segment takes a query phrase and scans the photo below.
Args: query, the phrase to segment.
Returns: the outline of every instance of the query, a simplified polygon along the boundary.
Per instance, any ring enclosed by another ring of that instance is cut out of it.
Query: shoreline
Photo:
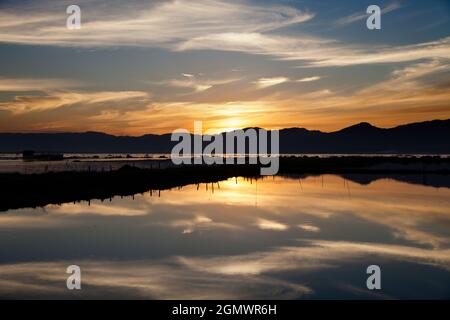
[[[143,169],[163,169],[177,167],[172,162],[169,155],[144,155],[140,154],[124,155],[110,155],[100,158],[98,154],[94,157],[86,157],[70,156],[60,160],[25,160],[21,158],[0,158],[0,174],[10,173],[31,174],[37,174],[53,172],[71,172],[94,171],[115,171],[127,165]],[[328,162],[336,162],[333,158],[344,158],[344,162],[354,162],[353,158],[375,159],[375,163],[388,162],[398,163],[397,158],[402,159],[425,159],[425,163],[430,161],[426,159],[433,158],[433,163],[438,163],[437,159],[441,159],[445,162],[450,159],[450,155],[426,154],[320,154],[280,154],[279,157],[282,162],[290,164],[287,167],[292,167],[292,162],[306,163],[308,167],[312,165],[308,159],[315,162],[322,161],[321,159],[329,159]],[[399,170],[403,171],[406,169],[403,164],[396,168],[392,166],[378,169],[389,170]],[[411,168],[412,171],[420,171],[420,168]],[[243,158],[242,154],[234,158]]]
[[[2,199],[0,203],[0,211],[30,207],[42,207],[49,204],[57,204],[80,201],[87,201],[96,199],[103,200],[110,199],[115,196],[130,196],[141,193],[165,190],[191,184],[214,183],[234,177],[261,178],[260,171],[260,165],[190,165],[174,166],[158,169],[143,169],[126,165],[117,170],[109,171],[75,171],[51,172],[36,174],[0,173],[0,191]],[[371,176],[378,175],[383,177],[396,176],[423,176],[422,183],[420,179],[403,178],[399,180],[427,184],[426,175],[450,176],[450,159],[437,157],[385,157],[349,156],[347,157],[284,157],[280,158],[280,169],[277,175],[282,176],[298,176],[326,174],[336,174],[346,177],[361,175]],[[440,187],[450,187],[446,182],[439,182],[434,185]],[[354,180],[360,184],[372,179],[360,178]]]

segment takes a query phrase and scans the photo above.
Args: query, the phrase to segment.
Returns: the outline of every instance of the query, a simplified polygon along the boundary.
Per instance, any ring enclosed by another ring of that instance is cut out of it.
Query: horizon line
[[[278,129],[268,129],[256,126],[232,129],[228,130],[224,130],[216,133],[208,134],[201,134],[204,135],[216,135],[239,130],[256,129],[262,129],[268,131],[280,130],[303,129],[311,132],[332,133],[338,132],[352,127],[364,124],[367,124],[374,128],[381,129],[392,129],[400,127],[414,124],[418,124],[434,122],[441,121],[450,121],[450,118],[446,118],[444,119],[437,119],[405,123],[396,125],[391,127],[379,127],[367,121],[363,121],[349,125],[340,129],[332,131],[325,131],[314,129],[310,129],[303,127],[286,127]],[[100,131],[90,130],[84,131],[10,131],[6,132],[0,131],[0,134],[79,134],[94,133],[101,134],[118,137],[133,137],[137,138],[149,135],[160,136],[171,134],[173,132],[160,133],[162,134],[154,133],[147,133],[140,135],[128,135],[114,134]],[[189,131],[190,134],[195,134],[191,131]],[[177,128],[172,131],[174,131],[181,128]]]

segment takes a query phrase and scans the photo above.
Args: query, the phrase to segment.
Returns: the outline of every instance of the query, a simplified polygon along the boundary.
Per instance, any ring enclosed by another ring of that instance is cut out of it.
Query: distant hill
[[[376,127],[364,122],[333,132],[327,133],[319,131],[312,131],[302,128],[290,128],[280,130],[280,153],[442,153],[450,153],[450,119],[446,120],[437,120],[403,125],[388,129]],[[150,134],[137,137],[125,136],[117,136],[94,132],[87,132],[83,133],[0,133],[0,152],[21,152],[25,150],[32,150],[49,152],[80,153],[84,152],[93,153],[169,153],[175,143],[170,141],[170,134],[156,135]]]
[[[363,122],[343,129],[335,132],[327,133],[296,128],[290,129],[285,129],[280,131],[280,148],[283,153],[294,153],[298,152],[305,153],[450,153],[450,119],[446,120],[437,120],[403,125],[387,129],[375,127],[368,123]]]

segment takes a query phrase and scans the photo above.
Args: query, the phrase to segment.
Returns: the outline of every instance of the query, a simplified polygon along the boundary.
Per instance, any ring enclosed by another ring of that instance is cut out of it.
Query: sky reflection
[[[386,179],[360,184],[333,175],[299,178],[278,177],[255,180],[235,178],[213,184],[192,185],[167,191],[124,198],[117,197],[109,201],[95,201],[48,206],[44,208],[13,210],[0,214],[0,297],[25,298],[188,298],[276,298],[285,299],[308,298],[450,298],[450,189],[416,185]],[[379,264],[383,272],[383,290],[375,293],[365,289],[366,269],[369,264]],[[65,267],[77,263],[82,269],[83,288],[79,293],[65,289]]]

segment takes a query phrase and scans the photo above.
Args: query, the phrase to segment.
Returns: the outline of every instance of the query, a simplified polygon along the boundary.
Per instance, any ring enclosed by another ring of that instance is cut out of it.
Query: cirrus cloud
[[[450,55],[450,37],[427,42],[400,46],[389,45],[385,46],[341,43],[335,39],[330,39],[309,35],[304,32],[288,35],[282,32],[283,28],[307,22],[314,18],[315,14],[307,11],[285,6],[250,5],[238,1],[202,0],[197,1],[139,2],[133,1],[127,6],[117,4],[106,6],[103,1],[79,1],[83,14],[82,26],[80,30],[67,30],[64,21],[66,16],[61,14],[69,3],[61,0],[56,7],[52,1],[41,1],[39,6],[19,7],[6,7],[0,15],[0,42],[7,43],[72,47],[156,47],[174,51],[201,50],[237,51],[252,54],[267,55],[277,59],[306,61],[306,66],[324,67],[404,62],[438,58],[447,59]],[[395,2],[384,8],[385,13],[396,9],[400,6]],[[343,18],[344,24],[360,19],[360,16]]]

